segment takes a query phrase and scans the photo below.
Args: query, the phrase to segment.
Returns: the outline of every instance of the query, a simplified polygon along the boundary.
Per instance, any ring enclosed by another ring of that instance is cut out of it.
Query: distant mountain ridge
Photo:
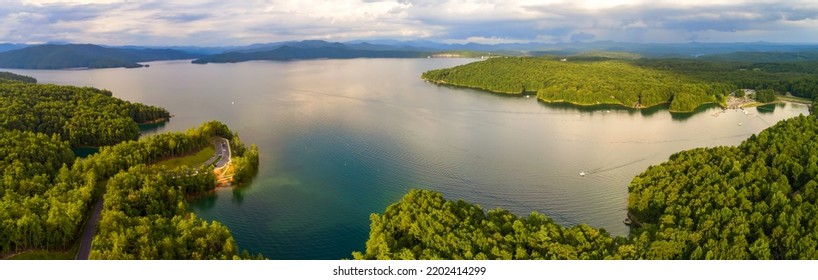
[[[696,57],[707,60],[762,62],[780,62],[813,61],[818,59],[818,45],[790,44],[781,44],[761,42],[751,43],[682,43],[668,44],[650,43],[646,44],[605,41],[564,43],[540,43],[536,42],[488,44],[475,43],[455,44],[443,43],[426,40],[360,40],[341,42],[332,42],[320,40],[303,40],[253,44],[244,46],[207,47],[191,46],[148,47],[144,46],[102,46],[86,44],[55,44],[33,45],[0,43],[0,68],[39,69],[141,67],[140,62],[163,60],[191,59],[196,64],[215,63],[227,63],[257,60],[297,60],[320,59],[379,58],[423,58],[431,56],[454,57],[531,56],[545,55],[636,59],[640,57],[651,58],[665,58],[669,57],[690,58]]]
[[[192,61],[197,64],[216,63],[228,63],[258,60],[289,60],[312,59],[337,59],[360,58],[417,58],[429,56],[433,52],[410,48],[370,44],[368,43],[348,44],[318,40],[308,40],[297,42],[287,42],[255,45],[251,47],[238,49],[224,53],[205,57]]]
[[[142,67],[138,62],[181,59],[194,59],[202,56],[169,49],[110,48],[89,44],[46,44],[26,47],[0,53],[0,68],[29,69],[58,69],[81,68],[115,68],[119,67],[132,68]]]

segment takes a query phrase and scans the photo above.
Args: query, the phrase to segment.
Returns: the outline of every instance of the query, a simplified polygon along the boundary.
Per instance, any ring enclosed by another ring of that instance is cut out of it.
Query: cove
[[[225,224],[232,232],[239,246],[272,259],[348,259],[352,251],[363,250],[369,231],[369,215],[400,199],[411,188],[425,188],[443,193],[446,198],[478,203],[485,209],[501,207],[521,216],[537,210],[564,225],[585,223],[624,237],[629,231],[623,223],[627,204],[627,186],[631,179],[649,166],[663,162],[673,153],[690,148],[734,145],[783,119],[808,113],[806,106],[791,103],[748,109],[749,114],[730,110],[714,118],[717,107],[701,107],[694,114],[678,115],[661,108],[634,110],[615,106],[590,108],[537,102],[535,98],[503,96],[474,90],[433,85],[419,78],[424,71],[473,62],[469,59],[354,59],[194,65],[187,61],[152,62],[150,68],[82,70],[12,70],[36,78],[41,82],[97,87],[111,90],[116,98],[166,107],[174,116],[169,122],[143,129],[143,134],[183,130],[215,118],[235,129],[246,143],[256,143],[261,153],[260,172],[250,184],[236,189],[223,189],[189,204],[198,216]]]

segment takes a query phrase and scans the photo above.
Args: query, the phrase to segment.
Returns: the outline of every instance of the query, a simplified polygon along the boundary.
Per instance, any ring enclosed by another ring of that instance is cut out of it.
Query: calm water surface
[[[807,113],[807,106],[783,104],[762,110],[729,111],[714,118],[717,108],[701,108],[698,114],[673,115],[662,109],[637,111],[602,107],[593,110],[562,105],[545,105],[532,98],[511,97],[434,85],[418,79],[422,71],[472,62],[467,59],[354,59],[195,65],[185,61],[153,62],[150,68],[67,71],[12,71],[37,78],[40,82],[100,87],[112,90],[115,97],[166,107],[175,117],[167,124],[150,127],[148,133],[183,130],[213,119],[222,121],[238,132],[246,143],[257,143],[261,152],[259,175],[248,185],[239,189],[222,189],[212,196],[191,202],[192,211],[205,219],[219,221],[229,227],[240,247],[273,259],[347,259],[352,251],[365,249],[370,213],[380,213],[412,188],[426,188],[442,192],[445,197],[477,203],[485,209],[500,207],[525,216],[534,211],[546,214],[565,226],[583,223],[604,228],[614,235],[628,235],[622,222],[626,211],[628,182],[647,167],[665,161],[673,152],[703,146],[734,145],[780,120]]]

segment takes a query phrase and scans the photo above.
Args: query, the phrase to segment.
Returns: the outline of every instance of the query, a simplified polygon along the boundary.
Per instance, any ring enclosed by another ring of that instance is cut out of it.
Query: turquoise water
[[[627,200],[627,186],[631,179],[649,166],[665,161],[673,152],[703,146],[734,145],[778,121],[807,112],[807,106],[787,104],[748,110],[749,115],[736,110],[713,116],[720,109],[705,105],[694,114],[672,114],[661,108],[637,111],[616,107],[582,108],[561,104],[543,104],[534,98],[514,97],[434,85],[418,79],[422,71],[472,62],[468,59],[355,59],[194,65],[186,61],[152,62],[150,68],[53,71],[19,71],[43,82],[101,87],[111,90],[118,98],[166,107],[174,116],[171,121],[148,129],[144,133],[183,130],[212,119],[220,120],[239,133],[245,143],[257,143],[261,152],[259,173],[251,183],[239,189],[224,189],[190,204],[196,215],[228,225],[240,247],[273,259],[348,259],[352,250],[365,250],[370,214],[382,212],[386,206],[397,201],[410,188],[430,188],[451,199],[461,199],[480,204],[484,209],[500,207],[524,216],[533,211],[544,213],[564,225],[586,224],[604,228],[614,235],[627,235],[623,222]]]

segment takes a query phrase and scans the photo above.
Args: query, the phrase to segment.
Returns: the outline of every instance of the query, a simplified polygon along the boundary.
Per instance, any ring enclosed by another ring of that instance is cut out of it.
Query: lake
[[[251,183],[239,189],[222,189],[189,205],[198,216],[227,225],[240,247],[272,259],[350,259],[352,251],[365,249],[370,213],[382,213],[386,206],[399,200],[410,188],[428,188],[443,193],[444,197],[476,203],[487,209],[500,207],[521,215],[540,212],[567,226],[584,223],[605,229],[613,235],[627,235],[628,229],[622,222],[626,214],[628,182],[648,167],[662,162],[675,152],[696,147],[734,145],[783,119],[808,113],[807,105],[785,104],[748,109],[748,114],[732,110],[715,117],[711,114],[722,110],[708,105],[694,114],[672,114],[661,108],[638,111],[615,107],[584,108],[540,103],[533,98],[507,96],[429,84],[419,78],[423,71],[473,62],[469,59],[354,59],[195,65],[185,61],[152,62],[150,68],[83,70],[10,70],[37,78],[40,82],[106,88],[122,99],[166,107],[174,116],[170,122],[145,128],[145,134],[183,130],[214,119],[228,124],[247,143],[256,143],[260,150],[260,171]]]

